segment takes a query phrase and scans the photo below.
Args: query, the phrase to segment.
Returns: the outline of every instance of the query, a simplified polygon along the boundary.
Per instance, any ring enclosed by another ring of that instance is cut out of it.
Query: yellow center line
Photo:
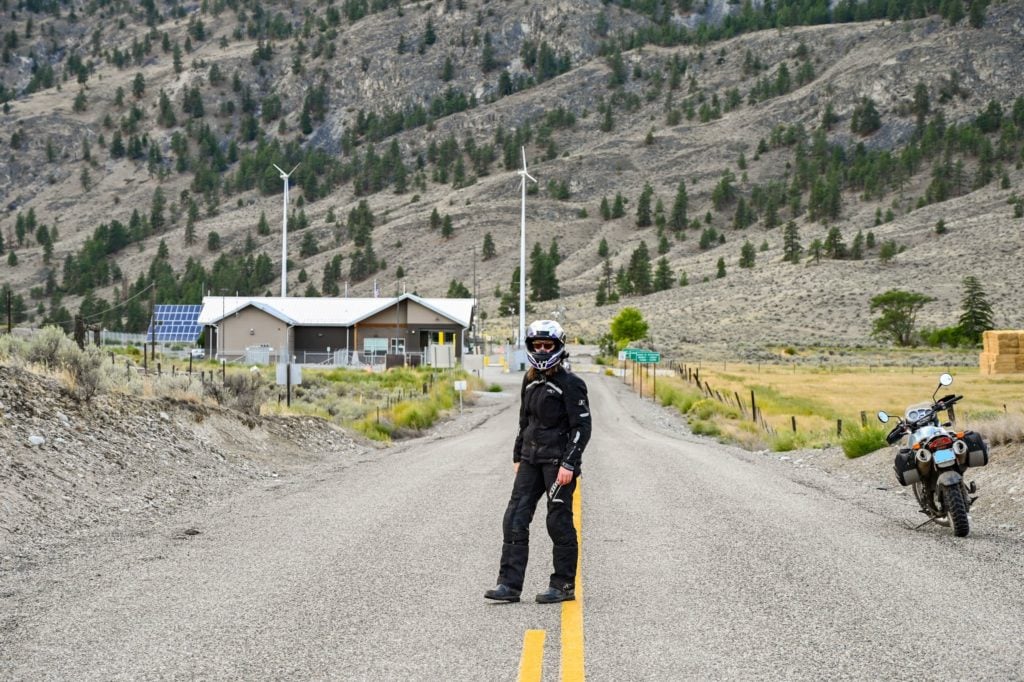
[[[577,479],[573,505],[573,512],[579,549],[578,554],[575,587],[575,600],[562,602],[561,623],[561,657],[560,666],[562,682],[581,682],[585,681],[584,659],[583,610],[582,565],[582,509],[580,480]],[[518,682],[540,682],[542,678],[542,671],[545,636],[545,630],[532,629],[525,632],[519,668]]]
[[[525,632],[519,670],[518,682],[540,682],[542,678],[542,670],[544,643],[546,634],[544,630],[531,629]]]
[[[562,602],[561,629],[561,682],[581,682],[585,679],[584,662],[583,611],[582,561],[582,522],[581,483],[578,478],[573,503],[573,513],[576,527],[577,539],[579,549],[575,585],[575,601]]]

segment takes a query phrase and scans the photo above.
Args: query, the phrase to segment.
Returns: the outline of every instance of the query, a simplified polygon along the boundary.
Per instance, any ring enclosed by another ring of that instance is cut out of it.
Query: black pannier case
[[[972,467],[984,466],[988,464],[989,458],[989,450],[987,445],[981,435],[972,431],[968,431],[964,433],[963,439],[967,445],[968,449],[967,456],[967,466]]]
[[[895,474],[899,482],[903,487],[920,481],[920,477],[914,452],[908,448],[901,448],[895,458],[894,465]]]

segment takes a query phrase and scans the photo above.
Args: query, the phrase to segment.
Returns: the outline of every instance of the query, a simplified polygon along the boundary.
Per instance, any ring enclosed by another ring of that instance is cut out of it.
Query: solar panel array
[[[198,305],[155,305],[153,319],[147,331],[147,340],[153,340],[153,324],[156,323],[156,331],[155,340],[160,343],[180,342],[194,344],[198,339],[202,331],[202,326],[197,322],[202,306]]]

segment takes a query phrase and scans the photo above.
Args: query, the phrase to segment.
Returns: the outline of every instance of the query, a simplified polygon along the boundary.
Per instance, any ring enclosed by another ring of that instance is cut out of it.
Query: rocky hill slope
[[[245,155],[242,107],[251,106],[264,139],[322,151],[342,164],[364,163],[370,146],[381,156],[395,142],[409,174],[409,188],[364,192],[356,179],[320,178],[331,187],[324,196],[293,188],[293,210],[305,212],[317,253],[299,255],[300,233],[291,241],[290,293],[325,289],[324,272],[341,255],[341,275],[334,284],[354,295],[370,295],[373,278],[348,275],[358,244],[343,222],[362,199],[374,213],[373,248],[385,265],[375,276],[385,293],[403,289],[442,296],[453,279],[477,290],[489,333],[506,337],[516,325],[500,308],[495,289],[507,291],[518,260],[519,220],[518,157],[505,169],[499,135],[510,136],[531,124],[527,153],[540,190],[527,201],[528,245],[558,243],[560,297],[532,305],[535,316],[558,316],[574,334],[598,337],[622,305],[638,306],[650,323],[653,346],[679,356],[790,344],[871,345],[869,297],[894,287],[935,296],[919,323],[939,328],[956,323],[963,275],[980,277],[1000,327],[1024,327],[1024,312],[1014,303],[1024,242],[1015,204],[1023,179],[1019,142],[1000,147],[998,132],[990,135],[996,160],[952,150],[962,176],[941,201],[931,194],[944,157],[927,158],[912,173],[877,192],[846,189],[835,218],[810,219],[811,189],[802,191],[801,209],[779,208],[779,227],[770,227],[763,207],[745,229],[736,229],[737,197],[751,203],[773,183],[788,188],[798,169],[797,148],[779,139],[800,125],[810,139],[829,111],[834,119],[824,138],[849,157],[887,150],[897,157],[916,137],[915,97],[922,84],[930,104],[926,119],[966,125],[994,101],[1011,121],[1024,57],[1024,8],[1018,2],[991,6],[981,28],[932,17],[760,30],[704,44],[632,47],[624,37],[651,24],[650,18],[615,4],[584,0],[515,4],[466,2],[414,3],[334,23],[319,2],[255,3],[247,11],[191,9],[155,22],[152,51],[121,68],[109,61],[114,47],[127,50],[149,32],[143,16],[104,23],[105,11],[58,19],[22,12],[12,24],[22,36],[34,16],[33,48],[65,67],[67,52],[96,55],[85,84],[56,74],[58,85],[9,100],[4,118],[11,145],[0,173],[0,233],[10,249],[18,216],[33,208],[38,222],[57,229],[51,255],[30,235],[17,250],[17,265],[0,262],[0,279],[22,295],[36,323],[51,313],[47,279],[61,281],[61,263],[80,251],[97,226],[115,218],[127,224],[134,209],[147,216],[158,186],[167,199],[166,226],[111,256],[124,278],[98,288],[95,295],[114,303],[150,268],[162,240],[169,246],[166,261],[180,275],[191,257],[210,267],[223,253],[264,252],[279,267],[280,180],[270,166],[259,169],[266,191],[225,186],[203,197],[194,178],[201,126],[209,126],[226,154],[233,140]],[[642,241],[655,262],[662,254],[673,275],[671,288],[606,306],[593,305],[606,268],[598,246],[607,242],[611,272],[626,266]],[[804,249],[838,227],[847,246],[868,231],[877,244],[860,259],[783,262],[783,224],[792,218]],[[688,191],[688,228],[659,237],[658,226],[637,227],[637,204],[647,183],[668,215],[681,181]],[[442,100],[432,121],[370,139],[360,122]],[[452,137],[463,147],[467,179],[441,178],[430,150]],[[158,164],[110,154],[111,139],[119,128],[161,149]],[[34,76],[24,41],[3,71],[7,88],[21,93]],[[862,136],[850,129],[863,98],[870,98],[880,114],[880,128]],[[619,193],[626,199],[624,217],[604,221],[599,204]],[[476,169],[465,139],[477,147],[494,144],[495,161]],[[723,204],[712,195],[726,172],[732,173],[737,195]],[[177,172],[175,147],[191,133],[188,172]],[[254,25],[293,27],[276,40],[252,37]],[[454,232],[447,238],[429,225],[432,211],[450,217]],[[737,267],[746,241],[757,249],[754,268]],[[65,53],[45,52],[48,31],[63,36]],[[457,93],[477,104],[452,114],[444,110]],[[175,124],[161,123],[161,90],[173,107]],[[793,84],[769,94],[785,64]],[[82,293],[68,292],[57,302],[75,311]],[[523,88],[502,97],[501,73]],[[889,260],[878,258],[885,241],[903,250]],[[616,35],[622,57],[598,53]],[[191,45],[176,73],[173,45]],[[698,243],[709,227],[722,237],[704,249]],[[486,234],[494,240],[495,258],[481,259]],[[981,164],[991,163],[991,180],[975,182]],[[195,91],[202,95],[204,115],[187,104]],[[262,213],[270,220],[270,234],[256,231]],[[212,231],[221,238],[218,250],[209,250]],[[221,174],[238,179],[239,162]],[[188,223],[194,223],[195,242],[187,245]],[[137,73],[145,86],[135,98]]]
[[[367,450],[342,430],[320,419],[293,417],[249,417],[229,409],[183,401],[140,398],[117,393],[100,393],[88,404],[73,399],[59,381],[22,369],[0,364],[0,494],[0,567],[5,571],[34,563],[38,557],[56,553],[82,539],[93,537],[109,538],[160,527],[176,514],[224,498],[251,484],[272,481],[283,474],[321,464],[334,465],[356,459]],[[169,528],[168,533],[183,533],[187,528]]]

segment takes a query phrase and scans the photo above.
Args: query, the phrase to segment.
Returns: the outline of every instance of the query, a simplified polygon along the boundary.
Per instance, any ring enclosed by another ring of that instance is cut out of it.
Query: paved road
[[[543,680],[560,680],[562,605],[490,604],[481,593],[493,584],[500,547],[500,519],[511,484],[510,453],[517,397],[511,392],[463,419],[478,426],[447,437],[426,439],[366,455],[364,459],[240,496],[181,521],[202,531],[192,537],[166,531],[153,537],[127,538],[101,555],[72,558],[29,616],[1,641],[0,674],[4,679],[192,679],[517,680],[526,631],[544,629]],[[1024,567],[1020,543],[984,532],[959,541],[948,532],[910,532],[898,519],[902,512],[832,479],[808,486],[767,460],[669,430],[616,379],[587,374],[596,420],[582,485],[582,607],[586,678],[593,680],[773,679],[1021,679],[1024,669]],[[537,548],[526,580],[529,594],[546,587],[550,558],[541,509],[534,527]]]

